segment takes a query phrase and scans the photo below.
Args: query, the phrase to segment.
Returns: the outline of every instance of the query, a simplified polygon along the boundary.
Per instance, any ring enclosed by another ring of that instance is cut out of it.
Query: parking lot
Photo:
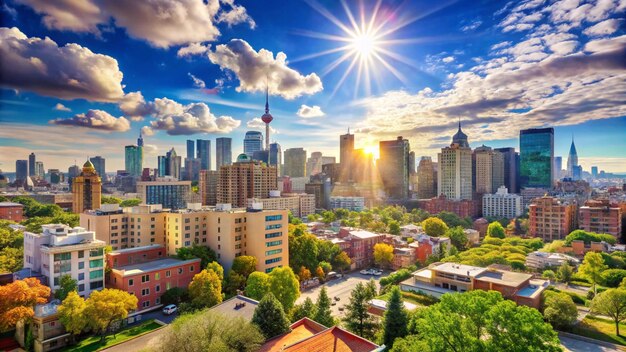
[[[351,292],[359,282],[366,283],[373,278],[377,283],[380,278],[388,274],[388,272],[383,273],[381,276],[368,275],[364,275],[358,272],[356,272],[345,274],[343,278],[332,280],[324,284],[309,290],[303,291],[296,303],[301,303],[308,297],[312,299],[315,302],[322,287],[326,287],[331,300],[337,303],[331,307],[334,316],[342,318],[344,313],[339,311],[339,307],[346,305],[348,303]],[[334,297],[338,297],[339,301],[335,301]]]

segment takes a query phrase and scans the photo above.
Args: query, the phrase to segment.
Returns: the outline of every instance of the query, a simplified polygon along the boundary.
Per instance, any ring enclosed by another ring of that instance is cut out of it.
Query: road
[[[562,346],[565,347],[565,351],[578,352],[608,352],[619,351],[619,350],[587,342],[563,336],[559,336]]]
[[[108,352],[134,352],[151,349],[157,346],[159,338],[171,327],[168,326],[146,334],[123,343],[104,350]],[[160,309],[148,313],[142,314],[141,321],[146,321],[150,319],[155,319],[167,324],[170,324],[178,315],[174,314],[167,316],[162,313]]]
[[[315,302],[322,287],[326,287],[328,292],[329,297],[333,300],[334,297],[339,297],[339,300],[336,305],[331,307],[333,315],[339,317],[343,317],[343,312],[339,312],[339,307],[347,304],[349,300],[352,291],[359,282],[366,283],[371,279],[374,278],[376,282],[383,276],[388,275],[388,271],[379,276],[363,275],[358,272],[347,274],[343,276],[345,278],[333,280],[323,285],[317,287],[313,289],[302,292],[296,303],[302,303],[307,297],[312,299]]]

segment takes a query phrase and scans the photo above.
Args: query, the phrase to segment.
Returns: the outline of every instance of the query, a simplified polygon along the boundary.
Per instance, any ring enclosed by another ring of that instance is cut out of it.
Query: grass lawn
[[[91,336],[81,341],[76,345],[67,347],[61,351],[91,352],[97,351],[120,343],[135,337],[145,334],[162,326],[153,320],[149,320],[137,325],[133,326],[127,329],[120,331],[115,335],[108,335],[106,338],[104,343],[100,344],[100,336]]]
[[[573,333],[595,339],[621,345],[626,345],[626,323],[620,323],[620,332],[622,336],[615,335],[615,325],[613,321],[589,315],[587,315],[584,320],[572,329]]]

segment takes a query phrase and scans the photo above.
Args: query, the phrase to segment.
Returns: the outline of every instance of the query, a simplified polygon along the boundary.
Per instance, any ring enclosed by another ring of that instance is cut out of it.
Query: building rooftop
[[[378,234],[363,230],[351,230],[349,233],[350,235],[358,238],[363,239],[371,238],[381,236],[381,234]]]
[[[291,331],[273,338],[265,342],[262,346],[259,352],[274,352],[283,351],[284,347],[288,346],[303,340],[321,332],[327,329],[326,327],[306,317],[290,325]]]
[[[386,310],[388,302],[385,300],[377,299],[373,299],[368,302],[371,306],[378,308],[382,310]],[[415,304],[409,302],[403,301],[404,308],[408,310],[408,311],[412,311],[418,308],[419,307]]]
[[[529,285],[527,285],[518,291],[515,295],[522,297],[534,298],[541,294],[548,286],[548,282],[545,280],[531,280]]]
[[[531,274],[510,271],[496,270],[485,270],[485,271],[475,276],[476,279],[482,281],[506,286],[517,287],[521,285],[526,281],[533,277]]]
[[[481,267],[477,267],[468,265],[453,263],[442,263],[438,264],[435,264],[430,267],[430,269],[451,274],[473,277],[475,277],[483,272],[487,270],[487,269]]]
[[[14,202],[10,202],[6,201],[4,202],[0,202],[0,207],[14,207],[16,206],[23,207],[23,204]]]
[[[129,253],[137,252],[142,251],[149,249],[160,248],[164,248],[164,246],[160,244],[151,244],[149,245],[144,246],[129,248],[121,249],[110,252],[109,255],[113,255]]]
[[[381,347],[372,342],[358,336],[340,328],[335,326],[286,347],[281,351],[288,352],[369,352],[382,350]]]
[[[178,266],[182,264],[186,264],[196,262],[200,263],[201,260],[197,258],[186,260],[181,260],[173,258],[166,258],[162,259],[159,259],[147,262],[118,267],[111,270],[121,272],[124,277],[136,275],[144,273],[156,271]]]
[[[251,321],[255,310],[259,302],[253,299],[246,297],[242,295],[237,295],[211,308],[210,307],[210,311],[218,313],[228,318],[232,318],[241,317],[247,321]]]

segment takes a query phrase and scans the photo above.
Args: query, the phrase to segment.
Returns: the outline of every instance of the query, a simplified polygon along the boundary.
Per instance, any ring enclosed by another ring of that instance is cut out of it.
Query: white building
[[[505,218],[509,219],[518,217],[523,214],[522,199],[520,195],[508,193],[507,187],[501,186],[495,194],[487,194],[483,195],[483,217],[490,217]]]
[[[46,283],[53,292],[59,288],[59,280],[62,275],[68,274],[77,281],[79,295],[88,297],[92,291],[104,288],[104,273],[105,267],[104,252],[105,242],[96,239],[95,232],[79,227],[72,228],[62,224],[50,224],[42,226],[42,234],[24,232],[24,267],[34,272],[40,273]]]
[[[330,197],[330,209],[336,209],[341,208],[346,209],[352,211],[360,211],[364,209],[365,205],[365,197],[350,197],[336,196],[334,197]]]
[[[448,199],[455,200],[459,200],[463,199],[472,200],[472,149],[459,144],[454,143],[449,147],[442,148],[438,156],[439,170],[438,175],[438,194],[444,194]]]
[[[525,263],[526,267],[533,269],[543,269],[549,267],[557,267],[561,266],[564,262],[568,262],[570,265],[577,266],[581,263],[577,258],[567,255],[560,253],[552,253],[536,251],[528,254]]]
[[[282,195],[280,191],[274,190],[270,192],[270,198],[249,198],[247,201],[247,207],[251,208],[254,203],[262,203],[262,209],[269,210],[282,210],[286,209],[291,211],[292,215],[299,218],[304,218],[311,214],[315,213],[315,195],[303,193],[286,193]]]

